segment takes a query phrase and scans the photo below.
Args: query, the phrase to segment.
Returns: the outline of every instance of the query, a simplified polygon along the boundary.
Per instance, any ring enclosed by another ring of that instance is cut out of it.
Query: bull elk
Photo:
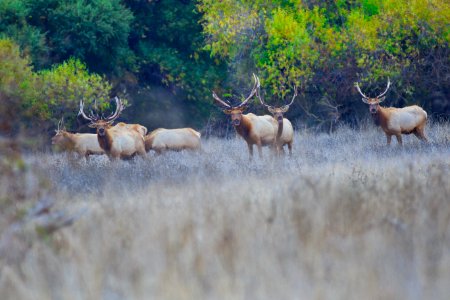
[[[57,146],[65,151],[78,153],[80,156],[84,156],[87,160],[90,155],[96,155],[105,154],[104,150],[100,146],[96,134],[82,133],[73,133],[67,132],[63,126],[63,119],[61,119],[58,124],[57,128],[56,133],[52,138],[52,144]]]
[[[261,104],[264,105],[273,116],[276,125],[277,131],[274,143],[275,149],[276,147],[277,154],[284,153],[283,145],[288,145],[289,154],[292,155],[292,147],[294,132],[293,127],[291,123],[288,119],[284,118],[283,114],[287,112],[290,106],[294,101],[297,95],[297,90],[294,86],[294,94],[292,98],[290,103],[282,106],[278,107],[271,106],[265,103],[261,97],[259,89],[256,94]]]
[[[191,128],[168,129],[160,128],[153,131],[146,136],[145,137],[145,147],[146,151],[154,150],[158,154],[168,150],[176,151],[185,150],[198,150],[201,148],[201,144],[200,140],[201,134],[193,129]]]
[[[392,135],[395,135],[400,146],[402,145],[402,134],[409,134],[414,133],[416,137],[423,141],[427,141],[424,131],[427,119],[427,114],[421,107],[414,105],[401,108],[387,107],[383,107],[378,104],[385,100],[385,96],[391,84],[390,80],[388,79],[387,87],[384,92],[374,98],[371,98],[365,95],[361,90],[358,83],[355,84],[356,90],[363,96],[362,101],[367,104],[369,104],[369,110],[376,125],[381,127],[385,133],[387,138],[387,145],[390,145]]]
[[[143,126],[136,124],[130,124],[120,123],[113,127],[112,123],[117,119],[124,108],[122,101],[117,97],[115,97],[116,107],[116,111],[106,118],[102,118],[92,113],[88,116],[84,113],[84,106],[83,101],[80,101],[80,106],[79,115],[90,122],[89,127],[96,128],[98,142],[100,146],[110,158],[129,158],[136,155],[145,156],[146,152],[145,151],[144,138],[142,133],[146,133],[147,129]]]
[[[252,113],[244,114],[243,113],[247,108],[248,101],[256,94],[257,90],[260,86],[259,78],[254,73],[253,75],[255,82],[254,86],[247,98],[239,104],[235,106],[231,105],[230,103],[219,98],[214,91],[212,95],[216,102],[222,109],[224,113],[230,115],[232,123],[237,133],[247,142],[250,159],[253,157],[253,145],[257,144],[259,155],[262,159],[262,146],[273,146],[274,138],[275,140],[274,120],[270,115],[258,116]]]

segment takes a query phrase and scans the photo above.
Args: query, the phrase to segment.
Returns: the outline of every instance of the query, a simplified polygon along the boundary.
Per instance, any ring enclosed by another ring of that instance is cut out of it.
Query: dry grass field
[[[180,152],[127,161],[110,162],[104,157],[94,157],[89,161],[72,159],[63,154],[39,153],[25,156],[27,170],[20,181],[0,184],[0,197],[12,186],[27,198],[52,197],[57,209],[69,214],[83,213],[73,224],[50,235],[36,233],[34,229],[23,229],[12,241],[0,243],[0,299],[322,299],[449,299],[450,291],[450,124],[434,124],[427,129],[430,144],[423,144],[413,136],[404,137],[404,147],[386,147],[384,134],[378,129],[368,126],[359,130],[341,128],[331,135],[305,130],[296,131],[293,157],[271,158],[267,148],[261,161],[258,156],[250,163],[244,140],[211,138],[203,142],[203,153]],[[12,221],[4,217],[0,222],[0,231],[4,235]],[[29,208],[30,202],[25,201],[18,206]]]

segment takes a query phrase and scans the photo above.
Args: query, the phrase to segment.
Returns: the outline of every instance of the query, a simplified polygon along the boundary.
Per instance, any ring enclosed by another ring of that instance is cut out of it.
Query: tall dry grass
[[[73,225],[50,236],[29,237],[31,246],[17,263],[0,262],[0,299],[449,299],[450,286],[450,124],[433,124],[427,132],[431,143],[423,144],[410,135],[404,139],[405,147],[386,147],[384,135],[372,127],[355,130],[343,127],[331,135],[300,130],[295,137],[293,158],[271,158],[267,149],[262,160],[257,157],[249,163],[246,144],[240,139],[211,139],[203,141],[203,153],[174,153],[126,162],[109,162],[103,157],[92,158],[89,162],[69,158],[61,154],[36,154],[25,157],[27,164],[52,184],[47,196],[56,198],[58,208],[71,212],[87,209],[86,213]]]

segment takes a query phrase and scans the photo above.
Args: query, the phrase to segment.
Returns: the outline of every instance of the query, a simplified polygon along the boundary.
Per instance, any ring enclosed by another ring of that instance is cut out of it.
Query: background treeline
[[[127,100],[129,108],[124,111],[123,120],[142,124],[152,129],[156,127],[192,126],[198,129],[227,127],[227,119],[212,103],[211,90],[214,89],[226,98],[237,101],[250,90],[253,71],[260,76],[265,100],[271,104],[282,103],[298,87],[300,94],[287,116],[297,125],[304,124],[330,130],[338,121],[356,124],[367,116],[366,109],[353,87],[355,81],[359,81],[368,94],[374,95],[384,90],[388,76],[393,83],[386,102],[390,105],[399,106],[415,103],[421,105],[435,118],[447,118],[450,114],[450,50],[450,3],[443,0],[375,0],[337,1],[225,0],[221,1],[153,0],[0,0],[0,133],[13,134],[25,129],[45,133],[53,129],[59,118],[64,116],[69,130],[83,130],[76,118],[79,100],[83,99],[99,110],[109,109],[109,97],[117,95]],[[263,112],[262,108],[254,104],[252,111]]]

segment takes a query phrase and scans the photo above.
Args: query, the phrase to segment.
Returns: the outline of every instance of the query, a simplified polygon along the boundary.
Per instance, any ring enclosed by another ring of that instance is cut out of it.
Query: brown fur
[[[258,137],[254,135],[250,134],[252,133],[252,124],[248,117],[244,115],[243,114],[239,125],[234,127],[237,133],[244,138],[245,141],[250,144],[257,144],[258,142]]]
[[[275,141],[275,145],[277,153],[278,154],[280,154],[282,147],[281,142],[280,144],[280,139],[282,135],[283,131],[283,121],[282,119],[277,121],[278,123],[278,128],[276,137]]]
[[[111,151],[113,140],[111,134],[109,130],[106,130],[104,137],[97,134],[98,141],[101,148],[102,148],[108,155]]]
[[[100,120],[95,123],[89,126],[97,128],[97,135],[100,146],[110,158],[118,158],[125,159],[133,157],[137,154],[143,156],[147,153],[145,151],[144,138],[142,135],[142,128],[146,128],[138,124],[128,124],[121,122],[113,127],[103,120]],[[133,153],[126,154],[119,149],[115,149],[114,144],[114,140],[119,137],[123,134],[127,134],[131,132],[133,137],[134,141],[137,146]],[[102,137],[99,133],[100,128],[105,129],[105,133]]]

